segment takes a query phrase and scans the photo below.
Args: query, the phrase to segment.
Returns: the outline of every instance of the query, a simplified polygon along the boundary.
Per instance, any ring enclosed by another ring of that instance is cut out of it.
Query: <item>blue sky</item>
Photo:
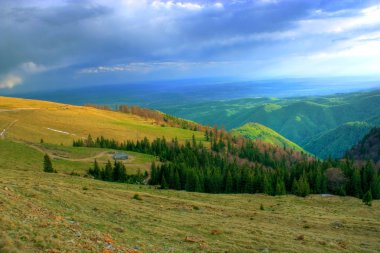
[[[278,78],[317,77],[377,76],[380,72],[380,5],[379,1],[337,0],[209,0],[205,1],[185,0],[181,1],[151,0],[46,1],[16,1],[0,0],[0,92],[57,89],[61,88],[142,81],[173,79],[206,78],[249,80]]]

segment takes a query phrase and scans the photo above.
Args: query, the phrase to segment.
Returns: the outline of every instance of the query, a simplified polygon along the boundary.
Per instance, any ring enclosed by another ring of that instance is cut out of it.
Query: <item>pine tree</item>
[[[233,182],[232,177],[230,171],[231,170],[228,170],[225,177],[225,193],[231,193],[233,190]]]
[[[155,162],[153,161],[151,165],[151,177],[149,183],[151,185],[155,185],[159,184],[158,179],[157,171]]]
[[[283,180],[277,179],[275,193],[275,195],[285,195],[286,193],[285,184]]]
[[[363,200],[362,200],[366,205],[371,206],[372,206],[372,195],[370,190],[366,192],[363,197]]]
[[[179,190],[181,189],[181,186],[179,174],[177,169],[176,168],[174,174],[173,187],[174,189]]]
[[[161,187],[159,188],[164,189],[168,189],[168,185],[164,175],[162,177],[161,183]]]
[[[298,196],[305,197],[310,193],[310,186],[307,180],[306,176],[302,175],[299,179],[298,181],[294,180],[292,189],[293,193],[294,194]]]
[[[108,181],[112,181],[113,179],[113,170],[112,165],[110,161],[108,161],[105,167],[104,171],[103,180]]]
[[[194,181],[194,191],[197,192],[202,192],[203,190],[203,188],[198,174],[195,174]]]
[[[377,177],[373,179],[371,185],[371,191],[373,199],[380,199],[380,177]]]
[[[101,177],[101,171],[98,163],[96,159],[94,161],[94,165],[92,169],[89,170],[89,174],[90,174],[96,179],[100,179]]]
[[[209,134],[207,129],[206,128],[205,135],[205,141],[209,141]]]
[[[354,169],[354,170],[351,181],[351,188],[353,196],[360,198],[362,195],[361,177],[360,173],[358,169]]]
[[[92,136],[89,134],[87,138],[86,143],[87,147],[94,147],[95,146],[94,143]]]
[[[51,160],[49,155],[47,154],[44,155],[43,167],[43,171],[46,172],[50,173],[55,172],[53,168]]]
[[[186,179],[185,190],[188,191],[195,191],[195,175],[194,170],[188,170],[186,174]]]
[[[263,179],[263,183],[262,181],[263,187],[263,193],[270,195],[272,195],[273,190],[272,187],[270,179],[268,177],[270,176],[266,174],[264,174]]]

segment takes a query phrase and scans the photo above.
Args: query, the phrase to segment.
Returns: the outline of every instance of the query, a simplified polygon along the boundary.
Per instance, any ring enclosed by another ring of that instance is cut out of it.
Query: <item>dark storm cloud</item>
[[[281,58],[309,54],[330,46],[337,41],[350,40],[355,35],[359,36],[366,28],[367,33],[377,31],[379,22],[374,22],[372,26],[364,19],[364,24],[351,28],[350,18],[358,16],[370,17],[365,13],[361,13],[363,9],[374,5],[374,1],[330,0],[313,1],[305,0],[266,0],[196,1],[192,0],[174,1],[164,0],[82,1],[5,1],[0,2],[0,82],[5,87],[12,87],[23,82],[28,84],[29,75],[40,75],[39,80],[43,84],[43,78],[50,70],[49,80],[53,80],[52,73],[61,81],[87,83],[86,75],[116,70],[127,73],[140,71],[145,75],[154,72],[154,68],[166,70],[165,74],[175,71],[193,68],[198,71],[211,63],[216,74],[228,69],[226,62],[232,62],[230,68],[236,66],[236,62],[258,62],[262,69],[271,70],[269,65]],[[338,31],[347,27],[353,31],[349,36]],[[336,25],[336,31],[329,31],[331,24]],[[242,70],[242,75],[251,71],[247,68]],[[362,40],[373,41],[371,36]],[[221,62],[219,70],[216,66],[217,62]],[[103,68],[105,71],[90,71]],[[161,78],[156,72],[155,77]]]

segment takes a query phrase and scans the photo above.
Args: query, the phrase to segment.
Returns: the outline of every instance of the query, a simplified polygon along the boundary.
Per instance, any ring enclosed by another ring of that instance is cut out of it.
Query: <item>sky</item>
[[[236,80],[250,80],[280,78],[301,78],[367,76],[380,76],[380,2],[369,0],[186,0],[101,0],[87,1],[73,0],[69,1],[49,0],[40,1],[26,0],[0,0],[0,93],[34,91],[142,81],[201,78],[208,78]]]

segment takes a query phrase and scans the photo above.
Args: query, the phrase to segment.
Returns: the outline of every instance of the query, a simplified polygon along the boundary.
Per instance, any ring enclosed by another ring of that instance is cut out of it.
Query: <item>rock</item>
[[[199,238],[192,236],[186,236],[185,239],[186,242],[193,242],[191,243],[199,242],[203,242],[203,240]]]
[[[219,235],[223,233],[222,231],[215,229],[211,231],[211,235]]]
[[[207,243],[200,243],[199,246],[200,249],[205,249],[209,247]]]
[[[344,227],[344,226],[341,222],[337,221],[332,223],[331,222],[331,227],[335,229],[339,229]]]

